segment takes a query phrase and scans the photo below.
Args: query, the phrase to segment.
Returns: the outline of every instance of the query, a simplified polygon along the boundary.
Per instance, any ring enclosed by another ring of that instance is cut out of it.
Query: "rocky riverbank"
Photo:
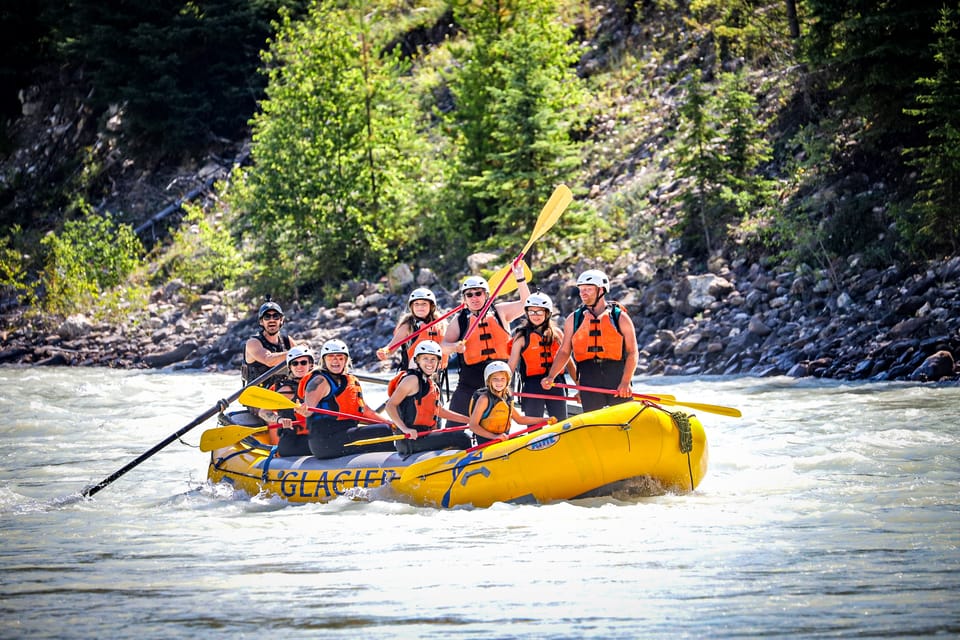
[[[623,302],[635,322],[640,350],[638,375],[728,375],[814,377],[856,380],[958,381],[960,368],[960,256],[939,262],[913,266],[893,265],[881,270],[859,268],[855,257],[844,272],[776,271],[744,262],[714,264],[709,274],[660,273],[640,261],[618,271],[607,269],[612,281],[611,298]],[[182,284],[175,282],[153,292],[148,309],[122,326],[92,324],[84,315],[72,316],[51,334],[26,327],[0,332],[0,363],[238,371],[243,342],[256,331],[255,303],[245,304],[237,292],[210,292],[198,297],[185,295]],[[384,293],[384,283],[351,283],[347,297],[334,307],[303,308],[280,301],[287,313],[285,331],[317,348],[329,337],[344,339],[350,347],[355,367],[374,372],[391,368],[375,359],[374,350],[388,343],[407,296],[401,293]],[[563,316],[578,304],[574,273],[555,272],[543,275],[533,286],[551,295]],[[443,309],[457,304],[453,290],[445,290],[427,270],[394,284],[402,292],[423,285],[433,288]]]

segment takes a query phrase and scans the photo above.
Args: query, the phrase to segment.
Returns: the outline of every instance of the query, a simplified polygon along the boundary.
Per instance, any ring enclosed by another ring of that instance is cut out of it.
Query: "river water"
[[[739,407],[743,419],[702,414],[711,448],[708,476],[693,494],[442,511],[392,502],[340,499],[329,504],[292,506],[274,499],[252,498],[206,482],[207,455],[195,448],[205,423],[87,499],[77,497],[82,488],[100,481],[238,389],[238,377],[219,374],[131,372],[93,369],[0,368],[2,463],[0,467],[0,638],[343,637],[348,638],[717,638],[774,637],[806,638],[957,637],[960,625],[960,388],[743,378],[706,380],[655,378],[638,380],[634,390],[676,394],[677,399]],[[367,383],[367,399],[378,405],[385,391]]]

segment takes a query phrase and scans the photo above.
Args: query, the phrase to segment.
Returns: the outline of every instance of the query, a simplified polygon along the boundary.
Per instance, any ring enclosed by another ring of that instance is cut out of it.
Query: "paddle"
[[[350,372],[359,380],[363,382],[368,382],[376,384],[388,385],[390,382],[390,378],[383,378],[367,374],[360,373],[355,371]]]
[[[201,451],[207,452],[231,445],[249,436],[271,429],[275,429],[281,427],[280,422],[258,427],[246,427],[238,425],[231,425],[210,429],[204,432],[201,436],[199,447]],[[303,424],[302,421],[294,421],[294,424]]]
[[[382,351],[388,353],[416,337],[442,321],[465,308],[465,304],[461,303],[435,320],[431,322],[403,338],[399,339],[382,349]],[[491,286],[498,287],[503,287],[502,292],[506,294],[516,290],[518,285],[515,278],[511,278],[512,274],[512,265],[507,265],[493,274],[488,281]],[[523,266],[525,276],[528,280],[532,277],[532,273],[528,265],[525,262]]]
[[[358,446],[370,444],[375,444],[411,438],[409,434],[402,433],[396,435],[365,439],[348,443],[344,446]],[[456,427],[432,430],[427,432],[423,432],[419,435],[424,436],[430,434],[445,433],[450,432],[466,430],[467,426],[460,427]]]
[[[178,438],[220,411],[222,406],[227,406],[240,397],[244,391],[268,379],[287,365],[284,361],[271,368],[226,399],[222,400],[187,424],[124,466],[96,484],[85,488],[81,492],[81,497],[91,497],[108,485],[164,448]]]
[[[204,432],[201,437],[199,448],[202,452],[207,452],[231,445],[249,436],[268,430],[269,426],[253,427],[246,427],[235,425],[225,426],[211,429]]]
[[[682,401],[677,400],[671,396],[632,394],[634,399],[656,402],[671,406],[676,405],[688,407],[706,412],[733,417],[741,417],[742,413],[738,409],[724,406]],[[584,386],[555,383],[554,386],[567,389],[612,395],[616,395],[616,390]]]
[[[530,238],[513,262],[514,266],[519,263],[536,240],[541,237],[556,223],[560,216],[572,200],[572,193],[568,187],[561,183],[555,190],[541,211]],[[502,280],[488,298],[486,302],[464,335],[460,337],[460,342],[465,342],[483,319],[496,297],[500,292],[503,284]]]
[[[239,400],[242,404],[262,409],[274,410],[283,409],[293,409],[297,407],[296,403],[277,392],[260,387],[249,387],[240,394]],[[337,416],[370,423],[383,423],[380,419],[366,416],[314,407],[308,407],[309,411],[326,415]]]
[[[512,395],[521,398],[532,398],[550,400],[561,400],[573,401],[574,397],[541,394],[517,392]],[[665,402],[670,401],[675,401],[675,396],[664,394],[659,394],[655,396],[644,396],[648,399],[656,398]],[[555,384],[555,386],[560,386],[559,384]]]

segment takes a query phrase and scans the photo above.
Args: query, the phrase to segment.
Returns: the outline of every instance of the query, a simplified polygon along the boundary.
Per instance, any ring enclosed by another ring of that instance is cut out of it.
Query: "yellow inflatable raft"
[[[451,507],[462,505],[485,507],[497,502],[520,503],[545,503],[587,496],[610,495],[628,481],[639,478],[651,478],[660,489],[681,492],[694,490],[707,472],[708,448],[703,426],[696,417],[643,402],[629,402],[576,416],[553,425],[474,450],[426,452],[405,456],[394,453],[369,453],[326,460],[310,457],[286,458],[270,457],[270,449],[256,435],[212,451],[208,477],[213,483],[226,482],[250,494],[276,495],[292,502],[321,502],[343,495],[370,498],[395,498],[426,506]]]

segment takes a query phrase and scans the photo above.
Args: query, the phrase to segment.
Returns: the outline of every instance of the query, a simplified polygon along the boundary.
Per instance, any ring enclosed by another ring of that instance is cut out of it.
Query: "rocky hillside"
[[[626,260],[626,269],[612,274],[612,298],[623,302],[635,322],[640,348],[638,375],[727,375],[821,377],[848,379],[936,381],[960,379],[955,357],[960,353],[960,256],[943,262],[914,267],[858,270],[855,259],[845,273],[824,274],[770,271],[755,263],[716,264],[712,272],[695,274],[658,274],[643,263]],[[184,304],[180,287],[175,282],[155,292],[147,314],[127,327],[94,326],[82,316],[72,316],[53,334],[19,330],[4,335],[0,362],[145,368],[238,370],[243,343],[257,328],[251,311],[236,314],[237,298],[229,292],[211,292],[189,305]],[[287,308],[286,331],[317,348],[327,339],[338,336],[349,344],[355,366],[370,371],[391,368],[374,357],[376,349],[389,343],[394,324],[403,311],[405,295],[380,293],[381,286],[357,283],[350,298],[333,307]],[[577,303],[575,274],[556,273],[533,284],[553,297],[561,314],[569,313]],[[429,272],[421,272],[417,281],[399,284],[432,286],[444,308],[455,305],[454,290],[439,286]]]
[[[665,124],[675,119],[675,99],[663,95],[659,114],[631,108],[631,98],[648,99],[625,90],[608,122],[597,123],[596,146],[588,154],[591,174],[582,186],[591,199],[610,199],[650,179],[649,168],[658,166],[656,200],[648,210],[659,246],[639,255],[625,246],[615,263],[599,264],[575,261],[554,265],[536,275],[535,286],[553,296],[563,316],[578,302],[572,281],[585,266],[603,267],[614,281],[611,297],[624,303],[634,320],[641,350],[638,375],[778,375],[885,380],[958,380],[960,351],[960,257],[936,263],[865,268],[857,255],[831,272],[781,266],[767,258],[718,260],[694,272],[660,266],[671,262],[655,251],[670,252],[666,230],[672,223],[678,207],[677,189],[666,157],[659,157]],[[96,208],[114,212],[144,231],[148,244],[163,237],[163,226],[176,219],[177,203],[186,197],[212,198],[211,183],[244,156],[245,141],[213,141],[206,157],[161,163],[130,151],[134,142],[125,138],[121,111],[100,116],[88,111],[79,79],[51,70],[21,95],[22,115],[10,128],[16,150],[0,159],[4,222],[30,221],[55,213],[63,194],[46,188],[50,185],[67,186],[95,166]],[[23,311],[9,300],[0,301],[6,329],[0,333],[0,364],[194,368],[238,371],[242,342],[255,331],[254,302],[242,291],[187,292],[176,280],[154,291],[149,306],[120,326],[92,324],[84,315],[74,315],[52,332],[21,320]],[[392,283],[395,293],[383,283],[354,282],[335,307],[287,304],[287,331],[316,347],[332,336],[350,344],[355,365],[372,371],[381,367],[373,352],[387,343],[411,286],[433,287],[443,308],[455,305],[456,282],[439,282],[431,272],[424,271]],[[641,28],[611,10],[604,18],[602,38],[616,43],[644,36]],[[623,130],[631,112],[644,114],[626,145]],[[587,66],[604,67],[595,50],[584,60]],[[874,192],[878,186],[867,178],[859,189]],[[493,258],[498,265],[510,257]]]

